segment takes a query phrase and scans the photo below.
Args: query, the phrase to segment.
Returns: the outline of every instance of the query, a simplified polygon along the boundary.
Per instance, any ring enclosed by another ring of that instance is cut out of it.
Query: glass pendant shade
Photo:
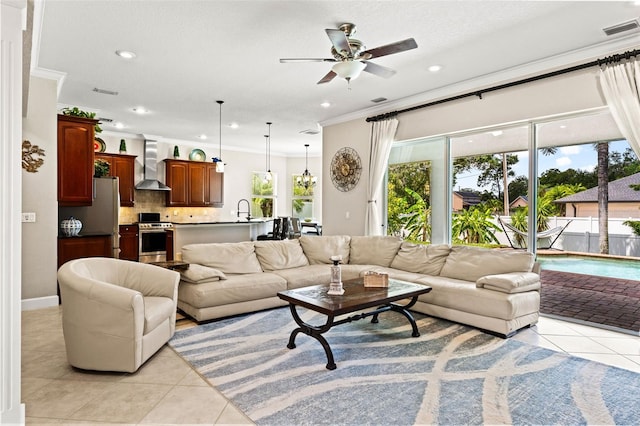
[[[362,62],[358,61],[343,61],[345,62],[340,62],[334,65],[332,69],[338,76],[348,81],[356,79],[359,76],[366,66],[366,64]]]

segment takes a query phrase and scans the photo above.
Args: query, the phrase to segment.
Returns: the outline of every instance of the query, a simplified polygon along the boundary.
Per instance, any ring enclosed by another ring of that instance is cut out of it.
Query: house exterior
[[[474,192],[470,191],[454,191],[453,196],[452,203],[453,201],[452,210],[455,212],[457,212],[468,209],[473,206],[480,204],[481,200],[480,195]]]
[[[608,186],[608,212],[609,218],[636,218],[640,217],[640,193],[629,186],[635,184],[640,184],[640,172],[632,175],[610,182]],[[565,204],[566,209],[565,217],[594,217],[598,216],[598,188],[594,187],[554,201],[558,204]]]
[[[518,208],[523,207],[527,207],[528,205],[528,200],[526,196],[518,196],[517,198],[510,203],[509,207],[510,211],[514,211]]]

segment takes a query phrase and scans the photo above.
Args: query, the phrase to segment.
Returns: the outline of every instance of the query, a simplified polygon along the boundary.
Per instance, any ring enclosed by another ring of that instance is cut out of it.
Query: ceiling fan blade
[[[412,49],[417,48],[417,44],[413,38],[410,38],[405,40],[393,43],[375,48],[367,50],[360,55],[362,56],[366,56],[366,59],[370,59],[397,53]]]
[[[330,70],[320,81],[319,80],[317,84],[320,84],[327,83],[334,79],[337,75],[334,71]]]
[[[366,66],[363,71],[368,72],[383,78],[389,78],[393,76],[396,72],[395,70],[367,61]]]
[[[343,31],[338,29],[325,29],[326,32],[331,42],[335,48],[337,52],[346,57],[352,57],[352,51],[347,37]]]
[[[336,60],[332,58],[281,58],[279,63],[287,63],[306,62],[336,62]]]

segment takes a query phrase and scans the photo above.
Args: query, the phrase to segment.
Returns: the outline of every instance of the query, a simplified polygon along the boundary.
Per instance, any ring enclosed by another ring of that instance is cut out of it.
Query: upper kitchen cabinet
[[[166,159],[166,183],[171,189],[166,196],[166,205],[174,207],[223,207],[223,173],[215,173],[215,163],[180,160],[174,160]]]
[[[95,159],[102,159],[108,162],[110,166],[109,176],[114,176],[119,178],[119,183],[120,205],[127,207],[133,207],[135,202],[134,193],[135,195],[135,160],[136,156],[130,155],[103,153],[95,153]]]
[[[58,132],[57,136],[58,142],[57,158],[58,168],[58,201],[60,206],[86,206],[92,204],[93,192],[92,188],[94,169],[94,131],[97,120],[62,115],[58,115]]]

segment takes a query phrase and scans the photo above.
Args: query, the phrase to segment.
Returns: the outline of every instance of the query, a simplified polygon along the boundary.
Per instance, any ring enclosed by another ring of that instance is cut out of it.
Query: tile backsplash
[[[161,213],[161,221],[174,222],[206,222],[227,221],[232,220],[231,215],[223,215],[224,209],[220,208],[198,207],[166,207],[165,202],[166,196],[164,191],[135,190],[135,207],[120,207],[120,224],[138,223],[138,213],[144,212]]]

